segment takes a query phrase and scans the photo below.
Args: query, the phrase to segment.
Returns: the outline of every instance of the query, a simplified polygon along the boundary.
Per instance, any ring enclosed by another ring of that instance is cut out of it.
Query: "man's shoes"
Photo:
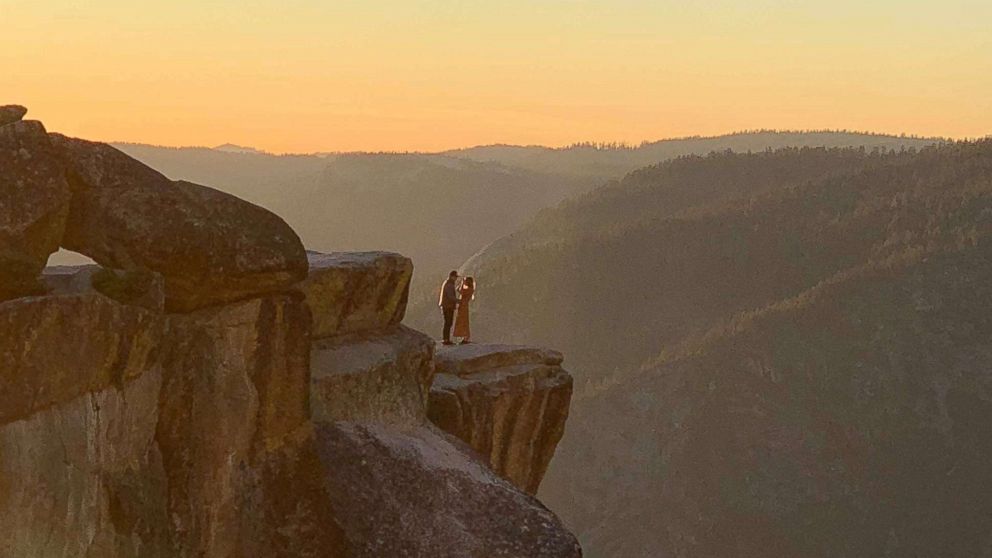
[[[453,342],[449,340],[446,340],[442,342],[442,345],[454,345],[454,343]]]

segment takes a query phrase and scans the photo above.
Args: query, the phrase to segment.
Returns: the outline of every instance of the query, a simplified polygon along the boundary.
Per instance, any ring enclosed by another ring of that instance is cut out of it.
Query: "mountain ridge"
[[[949,357],[955,354],[936,331],[955,328],[952,313],[931,324],[925,320],[930,308],[967,304],[967,286],[986,276],[992,225],[992,141],[984,140],[895,152],[816,149],[791,149],[759,154],[716,154],[682,159],[647,168],[543,213],[488,255],[484,250],[464,267],[480,284],[472,325],[487,335],[550,340],[574,357],[576,384],[571,423],[541,493],[575,531],[592,556],[648,556],[650,551],[673,556],[827,556],[850,555],[853,547],[878,548],[879,540],[863,533],[858,543],[840,530],[841,518],[825,523],[814,542],[803,543],[796,526],[811,518],[776,507],[775,501],[801,497],[802,489],[770,487],[752,499],[745,480],[718,465],[725,458],[756,478],[770,474],[762,463],[743,461],[749,446],[774,454],[775,437],[758,430],[741,430],[741,447],[701,468],[688,447],[718,456],[736,395],[771,402],[793,414],[807,412],[788,395],[804,393],[830,404],[826,420],[877,425],[871,413],[846,416],[858,401],[833,393],[847,382],[870,381],[857,373],[834,388],[828,378],[868,366],[901,379],[898,362],[913,362],[915,379],[955,385],[980,379],[979,366],[946,377],[939,364],[926,365],[928,347]],[[709,384],[678,376],[697,388],[687,391],[679,382],[658,384],[669,372],[689,367],[721,386],[721,369],[771,378],[767,384],[740,383],[740,390],[717,391],[717,408],[699,415],[700,432],[678,430],[680,408],[709,408]],[[954,342],[982,351],[984,290],[977,287]],[[884,443],[920,448],[919,458],[936,466],[941,456],[923,451],[925,431],[908,426],[905,433],[886,429]],[[913,407],[910,397],[940,398],[908,381],[893,386],[889,405]],[[934,554],[935,547],[899,527],[902,553]],[[830,339],[812,347],[789,329],[793,323],[808,323],[803,336],[830,332]],[[956,458],[973,463],[967,448],[944,438],[938,443]],[[966,492],[948,487],[943,514],[967,498]],[[977,539],[973,529],[951,546],[962,557]],[[884,465],[919,484],[932,481],[887,460]],[[693,527],[695,514],[725,510],[706,527]],[[896,484],[912,513],[923,513],[911,499],[911,484]],[[819,326],[818,318],[837,304],[849,309]],[[799,381],[803,369],[817,370],[822,378],[810,386]],[[873,506],[871,498],[853,493],[844,505]],[[866,482],[853,472],[831,491]],[[836,441],[874,447],[870,442],[847,433]],[[969,418],[955,436],[975,436],[975,422]],[[867,353],[872,338],[891,363]],[[906,410],[906,426],[931,419]],[[796,430],[785,418],[761,428]],[[680,483],[695,488],[691,500],[678,496]],[[784,394],[772,379],[795,377]],[[724,501],[714,485],[734,491],[734,501]],[[933,538],[949,544],[947,531],[929,531]],[[675,459],[679,465],[679,481],[666,472]],[[980,484],[982,476],[969,464],[968,479]],[[825,471],[810,469],[818,482],[828,482]],[[934,261],[959,271],[946,277]],[[751,505],[770,510],[741,515]],[[913,524],[915,530],[926,533],[926,522]],[[814,424],[808,433],[831,432]],[[985,403],[966,403],[980,413]]]

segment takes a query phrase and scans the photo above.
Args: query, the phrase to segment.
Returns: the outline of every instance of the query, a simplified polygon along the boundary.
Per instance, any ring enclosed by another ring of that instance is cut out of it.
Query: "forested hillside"
[[[992,140],[901,152],[840,149],[792,149],[764,153],[683,158],[646,169],[539,216],[530,225],[469,261],[464,268],[480,282],[473,325],[477,336],[535,340],[564,350],[576,373],[578,388],[569,427],[542,494],[577,530],[591,556],[821,556],[912,555],[973,555],[987,537],[989,512],[968,489],[988,482],[980,461],[992,458],[992,446],[975,443],[992,408],[987,375],[992,357],[989,245],[992,228]]]
[[[614,370],[633,367],[665,345],[712,324],[716,317],[795,294],[810,282],[855,260],[862,254],[843,239],[826,238],[806,249],[798,237],[780,235],[780,223],[773,221],[758,229],[754,220],[764,197],[791,191],[822,177],[908,161],[917,156],[909,152],[884,154],[851,149],[806,148],[744,155],[724,153],[701,157],[687,157],[635,172],[619,181],[542,214],[522,230],[499,241],[464,265],[464,273],[475,274],[481,283],[475,314],[478,331],[510,342],[533,337],[564,350],[576,361],[577,383],[600,382]],[[805,259],[809,264],[768,273],[760,257],[776,257],[783,249]],[[809,200],[799,195],[798,210]]]
[[[781,131],[763,130],[710,137],[691,137],[645,142],[637,146],[585,143],[559,148],[499,145],[478,147],[449,151],[448,155],[480,161],[491,161],[537,171],[597,177],[602,180],[617,178],[636,169],[685,155],[703,155],[711,152],[729,150],[741,153],[791,147],[864,147],[868,149],[900,149],[904,147],[921,147],[942,141],[937,138],[902,137],[841,131]]]

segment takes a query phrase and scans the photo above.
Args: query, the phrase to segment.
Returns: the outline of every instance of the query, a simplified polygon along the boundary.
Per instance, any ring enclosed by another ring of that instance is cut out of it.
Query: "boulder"
[[[518,365],[543,364],[551,366],[560,365],[563,361],[563,356],[560,352],[544,348],[519,345],[479,344],[469,344],[467,345],[445,346],[440,348],[436,357],[436,367],[438,373],[465,376],[471,375],[477,372]]]
[[[491,345],[441,347],[438,352],[438,370],[431,388],[428,413],[432,422],[465,442],[486,458],[492,469],[532,495],[536,493],[562,436],[569,411],[573,385],[571,376],[557,364],[561,362],[561,354],[545,349]]]
[[[398,254],[383,252],[357,252],[324,254],[316,252],[308,252],[310,270],[308,278],[300,285],[314,313],[314,337],[319,339],[348,333],[379,329],[400,323],[404,319],[413,269],[412,260]]]
[[[387,423],[421,424],[425,421],[428,392],[433,376],[433,359],[435,342],[424,334],[402,326],[395,326],[375,333],[361,333],[314,341],[311,356],[311,404],[314,421],[371,421]]]
[[[497,556],[511,558],[576,558],[582,556],[579,545],[554,514],[534,499],[495,474],[462,443],[430,426],[407,428],[386,425],[340,422],[317,425],[318,454],[328,472],[324,485],[329,498],[347,512],[338,515],[350,546],[350,556],[361,558],[399,557],[468,558]]]
[[[17,105],[6,105],[4,106],[0,106],[0,126],[5,126],[5,125],[21,121],[27,112],[27,108]]]
[[[37,279],[49,256],[59,248],[69,210],[70,194],[63,167],[41,123],[32,121],[16,121],[0,127],[0,301],[44,292]],[[5,118],[0,113],[0,123]]]
[[[207,187],[185,182],[172,182],[159,173],[109,146],[53,134],[53,142],[68,169],[73,198],[62,246],[88,256],[105,267],[125,270],[146,269],[160,273],[165,279],[167,310],[177,312],[187,312],[204,307],[286,290],[307,276],[306,255],[298,236],[281,218],[262,208],[230,195]]]

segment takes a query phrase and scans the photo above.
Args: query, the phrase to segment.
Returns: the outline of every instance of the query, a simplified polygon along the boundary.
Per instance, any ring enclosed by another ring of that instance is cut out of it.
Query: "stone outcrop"
[[[354,334],[314,341],[311,359],[311,403],[315,420],[331,422],[338,420],[389,422],[408,424],[421,424],[425,421],[428,393],[433,377],[434,340],[420,332],[401,326],[393,326],[379,332]]]
[[[412,260],[398,254],[382,252],[338,253],[324,254],[312,251],[307,253],[310,267],[308,278],[300,285],[314,313],[314,335],[319,338],[379,329],[401,323],[405,313],[413,269]]]
[[[169,556],[166,509],[162,506],[165,488],[161,458],[154,441],[162,368],[160,360],[165,319],[142,308],[124,305],[92,291],[80,294],[26,298],[0,303],[0,470],[0,556]]]
[[[312,540],[295,542],[310,545],[312,553],[322,546],[334,549],[336,532],[330,509],[304,481],[296,485],[288,479],[313,477],[315,464],[309,427],[309,311],[300,297],[283,295],[261,298],[172,318],[157,436],[169,482],[168,507],[180,548],[190,549],[190,556],[254,556],[291,555],[277,553],[279,529],[311,533]],[[303,507],[320,511],[320,515],[291,516],[291,527],[262,520],[285,498],[297,499]]]
[[[162,348],[162,335],[166,325],[163,318],[139,308],[123,305],[96,293],[82,295],[21,298],[0,304],[0,423],[27,418],[34,412],[71,401],[87,393],[103,390],[114,385],[119,386],[157,367]]]
[[[271,296],[183,315],[169,315],[116,301],[85,285],[94,274],[91,266],[74,272],[64,268],[45,274],[69,293],[19,299],[0,304],[0,382],[0,534],[0,556],[186,557],[343,556],[343,541],[330,501],[322,494],[323,468],[318,459],[309,414],[309,312],[300,295]]]
[[[162,274],[166,281],[167,306],[170,311],[186,311],[287,289],[307,275],[306,254],[297,235],[283,220],[266,210],[223,192],[187,182],[172,182],[159,173],[109,146],[53,134],[52,138],[68,171],[72,193],[72,203],[62,242],[63,247],[85,254],[105,267],[121,269],[148,269]]]
[[[0,106],[0,126],[2,126],[16,122],[21,121],[28,111],[25,107],[18,105],[6,105],[4,106]]]
[[[0,111],[0,301],[44,291],[37,279],[50,255],[58,249],[69,210],[70,194],[63,167],[42,124],[34,121],[20,121],[21,113],[4,106]]]
[[[429,417],[435,424],[464,441],[485,457],[495,471],[531,494],[535,494],[564,432],[572,391],[572,377],[561,367],[562,355],[554,351],[530,347],[474,344],[440,348],[436,358],[436,375],[430,392]]]
[[[575,539],[548,509],[496,473],[470,447],[432,425],[426,417],[437,348],[430,337],[401,325],[412,271],[409,259],[386,253],[311,255],[312,279],[303,283],[308,263],[295,233],[266,211],[204,187],[170,181],[107,146],[56,136],[53,143],[40,124],[16,121],[0,128],[0,143],[16,137],[15,165],[0,167],[0,263],[23,262],[0,271],[0,291],[13,298],[0,304],[0,556],[119,558],[336,558],[374,556],[472,557],[485,556],[574,558],[582,554]],[[41,268],[58,243],[93,257],[100,265]],[[487,355],[488,360],[462,363],[469,370],[534,354],[510,350],[515,356]],[[539,352],[543,363],[561,357]]]
[[[538,502],[498,476],[457,440],[431,427],[405,429],[382,425],[340,422],[318,426],[321,457],[333,474],[326,477],[326,489],[332,498],[350,512],[339,517],[352,543],[352,556],[372,558],[401,556],[467,558],[496,556],[522,558],[576,558],[581,556],[579,545],[556,517]]]
[[[397,254],[377,252],[322,254],[308,251],[310,266],[309,278],[299,286],[313,315],[311,363],[311,404],[315,421],[330,422],[339,420],[366,421],[416,425],[425,422],[428,391],[433,378],[435,342],[426,335],[399,325],[404,315],[412,270],[411,260]]]
[[[419,332],[392,324],[403,316],[370,308],[361,313],[379,318],[363,321],[378,328],[314,340],[311,356],[311,399],[319,457],[331,474],[325,477],[324,486],[329,499],[350,512],[339,516],[352,556],[445,556],[570,557],[582,555],[576,540],[547,508],[500,477],[476,452],[426,420],[430,387],[434,381],[436,341]],[[380,254],[318,259],[324,277],[335,277],[336,285],[371,285],[370,271],[352,262],[382,261]],[[513,347],[494,347],[487,354],[460,362],[469,370],[501,363],[561,362],[561,356],[553,352]],[[392,308],[392,301],[405,299],[409,272],[378,274],[382,283],[371,289],[362,286],[361,292],[386,293],[377,305]],[[315,313],[315,322],[322,322],[321,311],[330,311],[335,319],[361,303],[337,301],[343,290],[339,287],[322,291],[336,300],[323,302],[321,290],[308,289],[307,299]],[[541,437],[540,433],[524,433],[522,421],[518,439]],[[443,367],[457,365],[450,359],[437,361]],[[529,420],[529,428],[543,427],[539,420]],[[535,398],[546,397],[535,383]],[[560,431],[549,434],[557,442]],[[526,452],[516,449],[513,459]],[[520,397],[527,388],[520,384]]]
[[[21,557],[132,557],[169,558],[173,556],[165,505],[166,483],[162,462],[154,440],[161,370],[154,369],[121,386],[106,386],[14,421],[0,423],[0,534],[0,556]]]

